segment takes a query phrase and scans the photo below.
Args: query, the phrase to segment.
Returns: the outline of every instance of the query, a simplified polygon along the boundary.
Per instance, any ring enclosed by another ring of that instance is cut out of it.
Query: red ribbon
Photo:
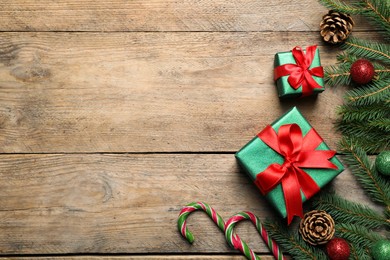
[[[328,168],[337,169],[337,166],[328,160],[335,155],[336,151],[330,150],[315,150],[323,140],[313,128],[303,137],[301,129],[298,124],[287,124],[280,126],[278,135],[271,126],[267,126],[263,131],[258,134],[258,137],[272,149],[284,157],[284,162],[282,165],[275,163],[271,164],[268,168],[256,176],[255,183],[264,195],[273,189],[280,183],[281,183],[286,205],[288,224],[290,224],[294,216],[298,216],[303,217],[303,210],[302,206],[301,189],[307,199],[311,197],[320,190],[318,184],[301,168]]]
[[[289,75],[288,79],[288,83],[295,89],[299,88],[302,84],[302,96],[307,96],[312,94],[314,88],[323,88],[314,80],[313,76],[324,77],[323,67],[320,66],[309,69],[314,58],[317,46],[313,45],[306,48],[306,55],[301,48],[297,46],[292,50],[292,54],[297,64],[286,64],[276,67],[274,71],[274,79],[275,81],[281,77]]]

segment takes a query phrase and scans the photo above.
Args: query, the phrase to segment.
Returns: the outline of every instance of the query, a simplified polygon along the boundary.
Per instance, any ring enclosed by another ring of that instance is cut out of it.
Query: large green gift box
[[[312,196],[344,170],[342,163],[334,156],[336,151],[332,151],[302,115],[298,109],[294,107],[261,132],[240,150],[235,155],[239,163],[259,188],[261,192],[265,195],[267,200],[272,204],[282,217],[288,217],[288,223],[290,223],[294,215],[301,216],[303,215],[302,209],[299,209],[299,204],[296,214],[289,216],[286,206],[286,193],[289,197],[295,192],[299,199],[293,197],[288,204],[299,203],[301,208],[304,202]],[[274,184],[271,190],[262,190],[269,182]],[[277,139],[278,134],[280,138],[278,144],[270,144],[270,140]],[[284,151],[290,146],[292,147],[288,154],[276,150],[280,149]],[[312,190],[307,193],[310,197],[306,198],[304,189]],[[283,177],[275,176],[281,172],[285,171]],[[278,183],[275,183],[275,178],[281,178]]]
[[[300,47],[295,47],[292,51],[284,52],[279,52],[275,54],[274,67],[275,67],[274,74],[274,81],[275,79],[279,98],[283,99],[288,98],[292,98],[308,96],[324,91],[323,70],[321,66],[319,50],[316,46],[308,46],[304,52]]]

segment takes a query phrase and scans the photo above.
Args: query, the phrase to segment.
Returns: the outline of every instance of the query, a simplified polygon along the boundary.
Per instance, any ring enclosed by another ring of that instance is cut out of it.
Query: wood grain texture
[[[246,31],[317,31],[322,17],[328,10],[316,1],[307,1],[293,0],[289,1],[279,0],[270,1],[266,0],[206,0],[199,1],[189,0],[180,1],[172,0],[152,0],[146,1],[140,0],[80,1],[76,0],[58,1],[44,0],[40,1],[30,0],[0,0],[0,31],[138,31]],[[362,22],[357,18],[356,30],[367,29],[367,24]]]
[[[235,253],[228,246],[221,232],[203,212],[195,212],[188,218],[188,225],[195,235],[196,239],[193,245],[188,244],[178,233],[176,225],[177,217],[181,207],[193,201],[206,201],[212,206],[226,219],[235,213],[244,210],[251,210],[262,219],[275,217],[274,212],[249,179],[238,167],[233,154],[142,155],[58,155],[2,155],[0,162],[0,242],[0,254],[9,254],[120,253],[172,253],[176,254],[195,253]],[[341,196],[360,202],[368,202],[363,193],[355,188],[357,184],[348,172],[344,172],[332,183]],[[264,253],[268,251],[251,223],[246,222],[237,226],[237,231],[256,251]]]
[[[296,104],[303,113],[331,147],[335,147],[338,138],[333,125],[336,118],[335,108],[342,103],[343,88],[329,89],[315,98],[282,101],[278,99],[273,79],[273,66],[274,54],[279,51],[285,51],[296,45],[306,46],[310,43],[319,43],[318,36],[311,33],[293,33],[266,32],[262,33],[56,33],[0,33],[0,153],[110,152],[172,152],[191,151],[202,152],[237,151],[266,125],[277,119],[281,114]],[[321,58],[324,66],[334,63],[337,50],[320,44]]]
[[[321,17],[328,11],[316,1],[282,0],[183,0],[131,0],[80,1],[76,0],[0,0],[0,259],[102,259],[194,259],[235,260],[245,258],[228,246],[222,233],[204,213],[196,212],[188,218],[188,225],[197,237],[193,245],[188,244],[177,231],[176,222],[180,208],[191,201],[207,201],[225,218],[241,210],[253,210],[261,219],[278,217],[248,178],[238,167],[233,154],[265,126],[296,105],[331,147],[335,148],[339,135],[335,132],[336,106],[342,103],[343,88],[327,90],[316,98],[282,101],[278,99],[273,81],[273,59],[276,52],[289,50],[296,45],[304,46],[319,44],[323,66],[334,64],[338,49],[323,45],[318,32]],[[341,196],[376,207],[370,203],[348,170],[335,179],[332,185]],[[265,259],[273,259],[252,225],[246,222],[237,225],[237,232]],[[374,29],[363,19],[355,17],[356,24],[353,35],[373,40],[378,39]]]

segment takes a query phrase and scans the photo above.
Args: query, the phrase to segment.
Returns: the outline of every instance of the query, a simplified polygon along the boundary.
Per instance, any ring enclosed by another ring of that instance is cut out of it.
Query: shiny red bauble
[[[352,64],[350,70],[350,74],[352,79],[355,83],[363,85],[368,83],[373,79],[375,72],[374,66],[373,66],[371,62],[365,59],[359,59]]]
[[[347,241],[341,238],[332,238],[326,245],[326,251],[329,258],[329,259],[334,260],[348,260],[348,259],[350,255],[350,249],[349,245]]]

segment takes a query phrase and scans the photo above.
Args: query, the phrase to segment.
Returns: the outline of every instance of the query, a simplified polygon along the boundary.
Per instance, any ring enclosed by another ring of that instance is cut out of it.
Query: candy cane
[[[184,207],[180,212],[178,222],[178,228],[182,235],[184,237],[191,243],[193,243],[194,239],[193,233],[188,230],[186,220],[189,214],[194,211],[202,209],[201,210],[205,211],[208,215],[219,228],[223,233],[225,229],[225,222],[221,216],[211,207],[207,204],[203,202],[193,202]]]
[[[258,217],[252,213],[247,211],[245,212],[241,212],[233,216],[226,222],[225,227],[225,235],[228,243],[236,249],[240,250],[248,259],[252,260],[256,260],[260,259],[246,243],[246,242],[242,240],[236,233],[235,235],[233,230],[236,224],[241,221],[247,219],[251,220],[256,227],[258,231],[269,248],[277,260],[285,260],[285,258],[282,253],[282,252],[276,242],[272,239],[271,239],[269,235],[265,229],[262,225]]]

